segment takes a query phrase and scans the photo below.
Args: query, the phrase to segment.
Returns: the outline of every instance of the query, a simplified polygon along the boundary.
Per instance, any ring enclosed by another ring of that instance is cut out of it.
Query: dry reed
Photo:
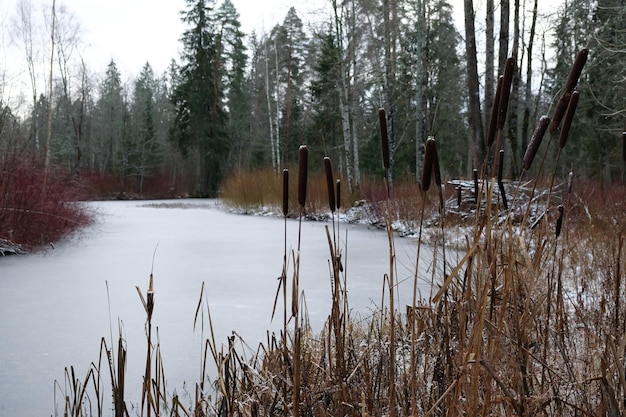
[[[568,195],[563,204],[546,207],[543,219],[534,227],[514,217],[514,208],[528,209],[534,202],[513,199],[505,212],[489,211],[461,234],[465,243],[458,260],[448,269],[431,266],[433,295],[418,299],[417,284],[420,278],[423,219],[429,202],[425,195],[437,162],[434,138],[424,160],[423,187],[411,189],[422,198],[410,203],[419,216],[412,304],[403,309],[395,307],[396,273],[392,211],[399,189],[382,199],[389,243],[389,265],[379,310],[364,318],[349,315],[345,273],[338,258],[340,251],[332,215],[333,233],[326,229],[330,252],[332,306],[324,330],[317,336],[306,331],[306,307],[298,304],[299,248],[294,258],[292,305],[293,330],[288,334],[286,318],[281,339],[271,334],[246,361],[234,337],[229,337],[226,352],[219,353],[213,336],[207,344],[218,366],[219,395],[210,405],[206,397],[197,397],[193,412],[171,406],[169,415],[226,416],[395,416],[611,416],[624,415],[626,324],[624,269],[625,202],[623,188],[599,191],[590,185],[568,182]],[[324,160],[329,207],[341,207],[339,180],[334,185],[331,162]],[[544,115],[524,157],[525,171],[530,167],[550,120]],[[98,371],[94,371],[81,381],[68,371],[74,403],[85,400],[84,388]],[[298,194],[301,214],[306,204],[306,167],[299,166]],[[499,151],[498,184],[502,184],[503,151]],[[479,199],[478,174],[474,169],[475,193]],[[445,248],[447,236],[441,232],[438,242]],[[439,213],[442,228],[445,207]],[[488,203],[492,190],[484,190]],[[306,162],[306,157],[299,154],[299,162]],[[289,188],[283,176],[283,190]],[[383,303],[388,292],[388,307]]]

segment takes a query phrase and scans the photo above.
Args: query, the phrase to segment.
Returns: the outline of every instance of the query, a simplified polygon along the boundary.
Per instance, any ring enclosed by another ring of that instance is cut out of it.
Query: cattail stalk
[[[529,143],[526,151],[523,158],[523,167],[527,172],[530,168],[536,154],[550,122],[550,118],[544,115],[539,119],[538,123]]]
[[[298,241],[298,245],[295,270],[292,285],[292,314],[294,318],[293,343],[293,364],[292,375],[293,381],[292,404],[292,412],[294,417],[299,416],[300,388],[301,340],[301,331],[299,325],[299,310],[298,306],[299,284],[300,251],[301,247],[301,227],[304,208],[306,204],[308,165],[308,149],[306,145],[301,145],[299,149],[298,160],[298,200],[300,207]]]

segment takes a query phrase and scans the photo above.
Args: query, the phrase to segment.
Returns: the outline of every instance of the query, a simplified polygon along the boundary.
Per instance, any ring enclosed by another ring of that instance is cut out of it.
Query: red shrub
[[[57,241],[91,222],[91,216],[82,204],[77,202],[79,198],[77,185],[69,176],[60,171],[50,170],[44,191],[43,171],[28,161],[16,159],[10,159],[3,162],[0,166],[0,195],[2,199],[0,203],[0,238],[9,240],[26,248],[31,249]]]

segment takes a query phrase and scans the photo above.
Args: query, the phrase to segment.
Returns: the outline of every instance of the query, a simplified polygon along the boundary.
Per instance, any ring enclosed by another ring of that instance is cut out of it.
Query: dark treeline
[[[622,133],[626,128],[626,7],[618,0],[576,0],[565,2],[553,16],[540,15],[537,0],[486,1],[486,10],[476,15],[472,0],[464,0],[464,33],[456,30],[451,4],[445,0],[357,0],[331,1],[327,18],[307,28],[295,8],[290,9],[282,22],[263,35],[242,33],[238,12],[230,1],[188,0],[181,16],[187,28],[181,36],[181,51],[164,74],[155,74],[148,62],[128,85],[113,60],[96,82],[84,63],[70,58],[73,39],[61,19],[57,25],[51,89],[39,92],[34,81],[32,99],[25,116],[2,101],[0,116],[0,157],[3,161],[19,156],[43,165],[66,168],[73,175],[90,181],[104,195],[123,192],[139,195],[172,194],[216,196],[222,179],[239,171],[271,167],[278,173],[296,160],[298,145],[307,143],[313,163],[329,155],[350,190],[358,189],[362,175],[384,175],[380,165],[377,109],[385,107],[390,148],[390,178],[417,177],[427,136],[437,138],[443,176],[465,177],[486,160],[486,138],[497,79],[510,55],[516,61],[506,127],[499,142],[505,148],[507,175],[513,179],[521,172],[521,158],[539,117],[551,113],[563,90],[573,60],[580,48],[589,48],[589,58],[577,87],[580,97],[576,117],[561,159],[562,172],[611,181],[623,176]],[[50,69],[36,68],[28,58],[31,78]],[[557,148],[553,139],[548,155]]]

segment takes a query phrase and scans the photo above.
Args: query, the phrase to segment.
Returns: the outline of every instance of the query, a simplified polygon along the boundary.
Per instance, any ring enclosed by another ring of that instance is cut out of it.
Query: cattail
[[[436,142],[433,137],[433,157],[434,155],[433,164],[433,168],[435,179],[435,183],[440,190],[443,187],[441,179],[440,168],[436,146]]]
[[[340,179],[337,179],[336,184],[336,207],[338,211],[341,207],[341,183]]]
[[[477,205],[478,201],[478,173],[477,169],[473,169],[473,173],[474,189],[475,202]]]
[[[625,131],[623,132],[622,133],[622,151],[623,149],[622,156],[623,162],[625,162],[626,164],[626,131]]]
[[[456,187],[457,197],[457,205],[460,209],[461,206],[462,200],[462,191],[460,186],[458,186]]]
[[[436,150],[434,138],[428,137],[426,142],[423,166],[422,181],[422,189],[427,192],[430,186],[432,173],[433,169],[433,162],[435,155]]]
[[[488,132],[487,143],[488,146],[491,146],[495,140],[496,133],[497,129],[497,124],[499,109],[499,103],[501,95],[503,81],[503,77],[501,74],[498,78],[496,91],[492,108],[490,123]]]
[[[151,272],[149,280],[149,286],[147,292],[147,301],[146,305],[147,317],[149,323],[150,321],[153,313],[154,305],[154,292],[153,279],[153,275]]]
[[[588,54],[587,48],[583,48],[578,52],[567,79],[564,91],[555,108],[550,126],[550,133],[554,133],[558,128],[567,109],[570,101],[570,97],[577,84],[583,68],[586,62]]]
[[[563,205],[559,205],[558,208],[559,215],[557,219],[556,228],[556,235],[557,239],[559,237],[561,232],[562,226],[563,217],[564,209]]]
[[[588,48],[583,48],[578,52],[569,74],[566,84],[565,88],[565,92],[570,93],[574,90],[577,84],[588,56]]]
[[[513,74],[515,70],[515,61],[513,57],[509,57],[505,63],[505,67],[503,73],[503,78],[501,94],[499,102],[498,118],[497,125],[498,129],[503,129],[507,113],[509,99],[510,95],[510,91],[512,82]]]
[[[561,97],[557,103],[550,126],[550,133],[554,133],[558,128],[565,113],[569,104],[571,93],[565,92]]]
[[[526,151],[523,158],[523,167],[525,170],[529,170],[538,149],[544,136],[550,122],[550,118],[544,115],[540,118],[538,123],[529,143]]]
[[[331,161],[329,157],[324,157],[324,164],[326,176],[327,183],[328,197],[330,212],[334,213],[336,209],[335,195],[333,174],[332,169]]]
[[[499,152],[498,171],[498,182],[502,182],[503,176],[504,155],[504,150],[500,150]]]
[[[573,120],[574,113],[575,113],[579,98],[579,93],[575,90],[571,95],[568,106],[566,111],[562,129],[561,130],[559,138],[559,148],[563,149],[566,143],[571,125]]]
[[[382,153],[383,161],[383,165],[386,170],[388,170],[390,166],[390,161],[389,148],[387,128],[386,119],[386,113],[383,108],[379,108],[378,113],[379,118],[380,134]]]
[[[308,166],[308,149],[306,145],[302,145],[299,147],[299,151],[298,166],[299,170],[298,185],[298,199],[300,207],[303,208],[306,203],[307,184]]]
[[[504,185],[502,181],[503,177],[504,154],[504,150],[500,150],[499,153],[498,176],[498,184],[500,192],[502,199],[503,206],[505,210],[508,209],[508,203],[506,195],[506,189],[505,191]]]
[[[289,189],[289,173],[288,169],[284,169],[283,172],[283,207],[282,205],[283,214],[285,217],[288,215],[288,211]]]

